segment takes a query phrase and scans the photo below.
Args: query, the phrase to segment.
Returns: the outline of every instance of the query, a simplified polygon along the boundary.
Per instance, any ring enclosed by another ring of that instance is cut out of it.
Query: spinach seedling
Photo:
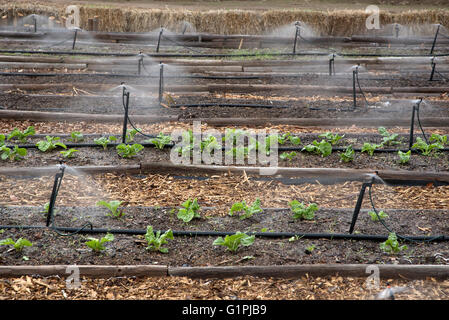
[[[307,254],[312,254],[312,253],[314,250],[316,246],[317,245],[311,244],[310,246],[306,247],[305,252]]]
[[[74,157],[74,153],[79,152],[77,149],[71,148],[65,151],[61,151],[60,154],[65,158],[72,158]]]
[[[404,250],[406,250],[409,248],[405,245],[399,246],[399,242],[398,242],[396,234],[393,232],[394,233],[389,233],[389,235],[388,239],[384,242],[380,244],[380,249],[386,253],[392,254],[393,253],[397,253]]]
[[[180,205],[184,208],[180,208],[178,211],[177,217],[185,222],[189,222],[194,218],[199,218],[201,217],[199,212],[200,208],[200,207],[197,202],[197,201],[196,197],[194,200],[189,199]]]
[[[131,145],[122,143],[117,146],[116,149],[119,155],[124,158],[130,158],[136,155],[138,155],[136,154],[145,148],[140,144],[133,144]]]
[[[161,150],[164,149],[165,145],[169,144],[171,141],[171,136],[169,135],[165,135],[163,132],[159,133],[157,137],[155,138],[150,139],[145,142],[149,142],[152,143],[156,146],[154,147]]]
[[[311,144],[305,146],[302,150],[303,151],[311,152],[317,154],[321,154],[322,157],[326,157],[330,155],[332,152],[332,147],[331,143],[327,142],[326,140],[322,140],[318,143],[315,139]]]
[[[244,214],[240,215],[238,219],[243,220],[249,218],[254,214],[256,213],[260,213],[263,211],[260,206],[261,202],[259,198],[257,198],[253,203],[251,206],[248,206],[245,201],[234,203],[231,208],[229,214],[230,216],[234,216],[234,214],[240,212],[244,211]]]
[[[431,144],[427,144],[424,140],[419,137],[417,137],[417,140],[415,144],[413,144],[412,148],[416,148],[420,150],[422,154],[423,155],[428,156],[435,150],[442,149],[444,148],[442,144],[438,142],[435,142]]]
[[[119,206],[124,202],[117,200],[113,200],[108,202],[103,200],[96,202],[97,207],[98,206],[103,206],[109,209],[109,213],[106,215],[109,216],[117,218],[123,217],[126,214],[121,210],[119,210]]]
[[[157,231],[156,234],[153,231],[153,227],[151,226],[147,226],[147,231],[145,235],[145,241],[146,239],[148,245],[146,249],[154,251],[158,251],[162,253],[168,253],[168,249],[161,246],[167,243],[167,239],[171,239],[172,240],[174,239],[172,230],[171,229],[167,230],[164,234],[161,235],[161,231]]]
[[[241,246],[249,246],[253,244],[255,240],[255,236],[254,235],[250,236],[244,233],[238,232],[237,232],[233,235],[226,235],[224,239],[222,237],[218,237],[213,243],[213,245],[218,245],[225,246],[228,250],[232,252],[236,252],[239,248]]]
[[[299,200],[294,200],[288,203],[294,215],[293,216],[294,219],[300,219],[311,220],[314,218],[314,214],[318,209],[318,205],[314,203],[311,203],[311,204],[307,206],[303,203],[298,201]]]
[[[71,138],[68,139],[68,140],[73,142],[76,143],[83,141],[84,141],[84,137],[82,133],[77,131],[73,131],[75,132],[71,132]]]
[[[367,152],[371,157],[374,154],[375,150],[382,147],[382,144],[373,144],[366,142],[365,142],[362,147],[361,153],[362,152]]]
[[[301,144],[301,140],[300,137],[290,135],[288,138],[289,138],[290,143],[294,144],[292,145],[297,145]]]
[[[40,151],[45,152],[50,151],[58,147],[58,146],[63,148],[66,149],[68,149],[67,148],[65,144],[61,142],[59,142],[60,138],[58,137],[54,137],[46,136],[46,141],[44,140],[42,140],[36,143],[36,145]]]
[[[401,164],[405,164],[409,163],[409,161],[411,157],[411,150],[407,151],[408,152],[403,152],[399,150],[398,153],[399,159],[399,163]]]
[[[4,145],[5,143],[5,138],[6,140],[5,135],[1,134],[0,134],[0,146]]]
[[[354,160],[355,152],[352,146],[353,145],[349,145],[346,149],[344,153],[340,153],[340,159],[341,161],[346,163],[350,162]]]
[[[130,143],[130,142],[134,141],[136,134],[142,131],[140,128],[138,128],[136,129],[128,130],[125,137],[125,141],[126,143]]]
[[[370,216],[372,221],[376,222],[388,218],[388,214],[387,214],[383,211],[379,211],[377,215],[376,212],[372,211],[369,211],[368,213]]]
[[[330,132],[325,132],[327,133],[320,134],[319,137],[322,138],[326,139],[327,141],[331,143],[331,145],[336,145],[344,136],[345,135],[341,136],[337,134],[335,134],[335,135]]]
[[[12,138],[16,138],[22,143],[26,143],[27,141],[27,137],[30,136],[35,135],[35,128],[32,126],[30,126],[24,131],[23,132],[16,128],[7,136],[7,139],[8,141],[12,139]]]
[[[25,246],[29,247],[32,246],[32,243],[28,240],[24,238],[20,238],[16,241],[10,238],[8,238],[0,241],[0,245],[6,245],[13,246],[13,247],[16,251],[21,252]]]
[[[85,243],[88,247],[92,249],[93,251],[98,252],[102,251],[106,249],[104,245],[105,243],[110,242],[114,240],[114,238],[113,234],[109,233],[108,232],[105,236],[100,239],[94,238],[89,237],[88,239],[89,241]]]
[[[293,152],[284,152],[281,154],[280,155],[280,159],[285,160],[283,161],[289,160],[287,161],[292,161],[293,159],[297,154],[295,151],[291,151]]]
[[[434,142],[438,143],[442,145],[444,145],[448,143],[448,137],[445,135],[434,134],[436,133],[432,134],[430,138],[429,139],[430,142]]]
[[[104,149],[105,150],[107,149],[107,145],[118,140],[117,139],[115,136],[110,136],[109,138],[103,137],[96,139],[94,139],[94,143],[98,144],[96,145],[101,145]]]
[[[385,145],[390,146],[400,144],[401,142],[397,140],[399,135],[397,134],[391,134],[383,127],[379,127],[378,130],[379,132],[383,137],[382,141],[381,146]]]
[[[12,149],[3,145],[1,146],[0,147],[0,151],[1,155],[0,158],[5,161],[9,159],[11,161],[18,161],[20,160],[27,155],[27,150],[24,148],[19,148],[17,145]]]

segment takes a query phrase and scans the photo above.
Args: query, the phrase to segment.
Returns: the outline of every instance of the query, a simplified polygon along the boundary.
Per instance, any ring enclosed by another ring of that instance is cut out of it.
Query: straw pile
[[[179,32],[183,27],[183,22],[187,22],[198,32],[220,34],[262,34],[272,32],[278,28],[285,26],[298,20],[304,22],[321,35],[344,36],[367,33],[366,20],[369,14],[361,10],[307,11],[294,9],[290,10],[271,10],[263,11],[237,10],[218,10],[196,11],[173,9],[141,9],[91,6],[80,6],[81,20],[81,28],[88,29],[88,19],[96,17],[100,20],[99,31],[131,32],[147,32],[158,29],[162,26],[174,32]],[[449,27],[449,10],[411,10],[400,12],[380,11],[380,22],[381,26],[392,23],[399,23],[403,25],[416,25],[440,23],[445,26]],[[34,13],[49,16],[54,16],[63,26],[67,15],[63,6],[49,6],[22,3],[18,4],[0,4],[0,21],[13,23],[14,17],[19,18]]]

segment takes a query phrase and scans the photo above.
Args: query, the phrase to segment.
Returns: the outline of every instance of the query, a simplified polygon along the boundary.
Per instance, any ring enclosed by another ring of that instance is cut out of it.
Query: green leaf
[[[222,237],[218,237],[213,243],[213,245],[221,245],[227,247],[228,250],[232,252],[236,252],[240,246],[249,246],[253,244],[255,240],[255,235],[249,236],[245,233],[237,232],[233,235],[228,235],[223,239]]]
[[[400,159],[400,161],[398,161],[402,164],[405,164],[409,162],[411,155],[411,150],[410,150],[405,153],[399,150],[398,153],[398,155]]]
[[[180,208],[178,212],[177,217],[185,222],[189,222],[194,218],[200,218],[200,215],[198,211],[199,211],[200,207],[197,202],[197,201],[196,197],[194,200],[189,199],[186,201],[181,205],[184,208]]]

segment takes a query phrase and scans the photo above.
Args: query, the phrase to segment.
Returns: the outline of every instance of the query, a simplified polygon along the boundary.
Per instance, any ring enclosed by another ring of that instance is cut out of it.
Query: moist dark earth
[[[281,167],[296,167],[313,168],[318,167],[331,168],[374,169],[372,170],[390,169],[416,171],[449,171],[449,155],[447,151],[437,151],[428,156],[424,156],[417,150],[411,155],[410,160],[407,164],[400,164],[397,151],[389,152],[376,152],[371,156],[365,152],[359,152],[364,142],[379,144],[382,140],[381,135],[367,134],[346,134],[333,148],[332,154],[326,157],[301,150],[307,145],[313,142],[323,140],[316,134],[300,134],[301,145],[295,146],[288,142],[280,147],[278,152],[277,165]],[[72,158],[65,158],[59,153],[65,150],[59,147],[53,151],[42,152],[35,148],[28,148],[24,159],[17,161],[0,161],[0,167],[36,167],[56,165],[62,161],[71,166],[126,165],[145,163],[171,163],[172,148],[159,149],[147,144],[142,152],[131,158],[123,158],[119,156],[114,146],[108,146],[106,151],[101,147],[84,147],[74,146],[77,151]],[[393,150],[408,150],[408,135],[401,134],[398,137],[399,145],[386,146],[382,149]],[[340,156],[350,144],[357,151],[352,162],[342,162]],[[235,156],[232,165],[264,166],[261,164],[249,163],[246,157],[240,163]],[[41,140],[45,140],[45,136],[30,138],[27,144],[31,146]],[[280,155],[284,152],[288,153],[295,152],[291,159],[281,160]],[[82,143],[93,143],[93,139],[101,135],[88,135]],[[148,139],[137,136],[133,143],[144,143]],[[65,135],[59,140],[67,144],[69,148],[71,143]],[[222,160],[219,164],[225,163],[226,150],[222,150]],[[13,145],[19,142],[12,141],[7,145]],[[422,139],[421,135],[415,135],[415,142],[418,136]],[[157,132],[149,135],[157,136]],[[116,135],[119,142],[121,137]]]
[[[21,236],[33,242],[33,247],[26,247],[23,252],[16,252],[6,247],[0,247],[1,263],[6,265],[25,264],[154,264],[177,266],[252,265],[277,265],[315,263],[366,263],[437,264],[444,263],[438,253],[444,257],[449,254],[449,245],[445,242],[407,242],[407,249],[395,254],[387,254],[380,249],[378,241],[332,240],[321,239],[256,237],[254,244],[247,247],[242,247],[235,253],[227,251],[225,247],[211,245],[218,236],[176,236],[163,246],[169,249],[167,254],[146,250],[146,243],[142,235],[116,234],[114,241],[106,244],[107,249],[100,253],[93,252],[85,244],[89,237],[101,237],[105,234],[76,234],[69,236],[61,236],[52,229],[4,229],[1,239],[10,237],[16,240]],[[124,207],[125,215],[119,219],[106,216],[106,211],[101,208],[83,207],[56,207],[55,226],[67,226],[77,228],[90,221],[95,228],[145,230],[147,225],[152,225],[155,230],[197,231],[262,232],[323,233],[348,233],[353,211],[346,209],[319,209],[311,221],[293,219],[290,209],[267,209],[242,221],[236,216],[218,216],[208,215],[206,208],[201,211],[201,218],[197,218],[188,223],[183,222],[176,217],[177,208]],[[389,228],[401,235],[436,235],[447,234],[449,226],[444,217],[446,213],[442,210],[385,210],[390,216],[384,220]],[[0,207],[1,225],[28,225],[45,226],[45,218],[40,207]],[[366,210],[362,210],[356,225],[355,234],[387,235],[389,233],[381,223],[372,221]]]

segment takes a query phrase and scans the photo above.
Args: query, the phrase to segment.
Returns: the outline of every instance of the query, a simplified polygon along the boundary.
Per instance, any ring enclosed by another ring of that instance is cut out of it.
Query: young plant
[[[398,153],[399,159],[399,163],[401,164],[405,164],[409,163],[409,162],[411,155],[411,150],[407,151],[408,152],[403,152],[399,150]]]
[[[290,152],[282,152],[284,153],[280,154],[280,158],[285,161],[288,160],[290,161],[298,154],[294,151]]]
[[[96,202],[97,207],[98,206],[103,206],[109,209],[109,213],[107,215],[115,218],[119,218],[124,216],[125,214],[121,209],[120,211],[119,206],[124,202],[117,200],[113,200],[108,202],[103,200]]]
[[[161,132],[161,134],[160,132],[156,138],[153,138],[146,141],[154,144],[156,148],[161,150],[164,149],[165,145],[169,144],[171,141],[171,137],[170,135],[166,135]]]
[[[433,142],[435,143],[428,144],[423,140],[419,137],[418,137],[416,142],[417,143],[413,144],[412,148],[416,148],[420,150],[422,154],[423,155],[428,156],[435,150],[442,149],[444,148],[442,144],[438,142]]]
[[[294,201],[289,202],[289,206],[290,206],[293,213],[293,218],[296,219],[300,219],[311,220],[314,218],[314,214],[318,209],[318,208],[317,204],[313,203],[307,206],[303,203],[296,200],[292,200]]]
[[[89,241],[85,243],[88,247],[92,249],[93,251],[98,252],[102,251],[106,249],[104,245],[105,243],[110,242],[114,240],[114,238],[113,234],[109,233],[108,232],[105,236],[100,239],[94,238],[88,238]]]
[[[33,126],[29,126],[24,132],[21,132],[19,129],[15,128],[7,137],[7,139],[8,141],[12,139],[12,138],[16,138],[22,143],[26,143],[27,141],[27,137],[30,136],[35,135],[35,129]]]
[[[297,145],[301,144],[301,140],[300,137],[290,135],[288,138],[289,138],[290,143],[294,144],[292,145]]]
[[[228,250],[232,252],[236,252],[239,248],[241,246],[249,246],[253,244],[255,240],[255,236],[254,235],[250,236],[244,233],[238,232],[237,232],[233,235],[226,235],[224,239],[222,237],[218,237],[213,243],[213,245],[218,245],[225,246]]]
[[[82,133],[77,131],[75,131],[71,133],[71,138],[68,139],[68,140],[73,142],[76,143],[80,142],[84,140],[84,137]]]
[[[311,246],[306,247],[305,252],[307,254],[312,254],[312,253],[316,247],[316,245],[314,244],[309,245]]]
[[[391,134],[383,127],[379,127],[378,130],[379,132],[383,137],[381,145],[383,146],[384,145],[390,146],[400,144],[401,142],[397,140],[397,139],[399,135],[397,134]]]
[[[189,199],[186,201],[181,205],[184,208],[180,208],[178,211],[177,217],[185,222],[189,222],[194,218],[199,218],[201,217],[199,211],[200,207],[197,202],[197,201],[196,197],[194,200]]]
[[[326,141],[327,140],[322,140],[318,143],[315,139],[312,144],[307,145],[301,150],[304,151],[311,152],[317,154],[321,154],[322,157],[326,157],[330,155],[332,152],[332,147],[331,143]]]
[[[345,163],[350,162],[354,160],[355,153],[353,148],[352,145],[349,145],[346,149],[344,153],[340,153],[340,160]]]
[[[389,235],[388,239],[384,242],[380,244],[380,246],[381,250],[388,254],[397,253],[404,250],[406,250],[409,248],[405,245],[399,246],[399,242],[398,242],[396,234],[393,232],[394,233],[389,233]]]
[[[125,137],[125,141],[126,143],[130,143],[130,142],[134,141],[134,139],[137,133],[141,132],[141,129],[139,128],[135,129],[129,130],[128,129]]]
[[[18,161],[20,160],[27,155],[27,150],[24,148],[19,148],[17,145],[12,149],[3,145],[0,148],[1,155],[0,158],[5,161],[9,159],[11,161]]]
[[[448,137],[445,135],[434,134],[436,133],[432,134],[429,140],[431,142],[435,142],[440,144],[444,146],[444,145],[448,143]]]
[[[361,153],[362,152],[367,152],[372,157],[375,151],[375,150],[383,146],[381,145],[383,144],[373,144],[366,142],[365,142],[362,147]]]
[[[36,145],[40,151],[45,152],[50,151],[58,147],[58,146],[63,148],[66,149],[68,149],[67,148],[65,144],[61,142],[59,142],[60,138],[58,137],[54,137],[46,136],[46,141],[44,140],[42,140],[36,143]]]
[[[29,247],[32,246],[32,243],[28,240],[24,238],[20,238],[16,241],[10,238],[8,238],[0,241],[0,245],[6,245],[13,246],[13,247],[16,251],[21,252],[25,246]]]
[[[330,141],[331,145],[336,145],[344,136],[345,135],[341,136],[337,134],[335,134],[335,135],[330,132],[326,132],[326,133],[318,135],[320,136],[318,137],[323,138],[326,139],[329,143]]]
[[[148,245],[146,249],[147,250],[158,251],[162,253],[168,253],[168,249],[166,248],[162,248],[162,245],[166,244],[167,242],[168,244],[167,239],[169,239],[173,240],[173,233],[171,229],[167,230],[164,234],[161,235],[161,231],[157,231],[157,233],[153,233],[153,227],[151,226],[147,226],[147,231],[145,235],[145,241],[146,239]]]
[[[379,211],[377,215],[376,212],[372,211],[370,211],[368,212],[370,216],[372,221],[376,222],[388,218],[388,214],[387,214],[383,211]]]
[[[80,152],[77,149],[71,148],[65,151],[61,151],[60,154],[65,158],[73,158],[75,152]]]
[[[109,138],[103,137],[96,139],[94,139],[94,143],[98,144],[96,145],[101,145],[104,149],[105,150],[107,149],[107,145],[116,141],[117,141],[117,138],[114,136],[110,136]]]
[[[0,146],[3,146],[5,142],[5,135],[1,134],[0,135]]]
[[[133,144],[131,145],[122,143],[117,146],[116,149],[119,155],[124,158],[130,158],[136,155],[138,155],[136,154],[145,148],[140,144]]]
[[[238,219],[243,220],[249,218],[254,214],[256,213],[260,213],[263,211],[260,206],[261,202],[259,198],[257,198],[253,203],[251,206],[248,206],[245,201],[239,202],[233,204],[230,210],[229,215],[232,216],[236,213],[244,211],[244,214],[240,215]]]

